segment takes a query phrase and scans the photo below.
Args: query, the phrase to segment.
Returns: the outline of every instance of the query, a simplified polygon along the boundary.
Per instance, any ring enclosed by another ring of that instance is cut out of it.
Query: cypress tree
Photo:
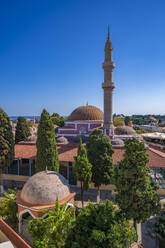
[[[149,161],[149,157],[146,152],[146,148],[144,144],[135,138],[127,139],[125,143],[125,151],[123,160],[120,161],[118,168],[115,169],[115,175],[116,197],[116,201],[121,210],[126,214],[127,219],[134,219],[134,225],[136,228],[136,223],[145,222],[151,215],[159,213],[160,209],[160,203],[159,205],[160,198],[156,191],[158,187],[150,178],[149,174],[151,169],[146,165]]]
[[[75,162],[73,166],[73,169],[75,177],[80,181],[81,185],[81,195],[82,207],[84,204],[84,191],[88,190],[89,188],[92,176],[92,166],[89,162],[87,156],[87,152],[85,148],[82,144],[82,140],[80,138],[80,143],[78,149],[78,155],[74,158],[75,160]]]
[[[16,129],[15,139],[15,143],[17,143],[21,141],[24,141],[29,135],[30,137],[30,133],[29,126],[25,118],[21,116],[19,117],[18,118]]]
[[[37,147],[36,167],[37,172],[38,171],[42,171],[46,169],[51,170],[58,172],[59,170],[59,166],[58,153],[56,145],[55,135],[54,126],[51,117],[48,112],[44,109],[42,112],[38,128],[37,139],[36,145]]]
[[[0,108],[0,183],[1,187],[3,185],[2,180],[2,173],[4,168],[10,166],[11,162],[13,161],[14,155],[14,141],[13,136],[12,129],[8,115]]]
[[[114,167],[112,158],[112,154],[114,153],[110,139],[102,133],[102,131],[98,129],[96,129],[89,135],[87,145],[87,152],[89,161],[92,165],[92,182],[94,183],[98,190],[97,195],[97,202],[99,202],[100,198],[100,191],[99,189],[102,183],[106,185],[109,184],[113,182],[114,172]]]

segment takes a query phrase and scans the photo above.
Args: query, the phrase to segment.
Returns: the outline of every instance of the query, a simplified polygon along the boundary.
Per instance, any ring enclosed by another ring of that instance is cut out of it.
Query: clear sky
[[[113,46],[113,59],[116,65],[114,72],[114,80],[116,87],[114,91],[114,113],[133,114],[165,114],[165,0],[66,0],[6,0],[0,2],[0,106],[10,115],[39,115],[44,107],[51,113],[56,112],[62,115],[67,115],[78,106],[89,104],[103,109],[103,92],[101,86],[103,79],[102,63],[104,59],[104,46],[107,36],[107,27],[110,23],[110,34]]]

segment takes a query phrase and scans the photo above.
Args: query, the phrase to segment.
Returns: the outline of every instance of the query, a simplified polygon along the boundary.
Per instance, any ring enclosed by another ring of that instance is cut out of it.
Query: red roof
[[[31,159],[35,159],[37,150],[35,144],[16,144],[15,147],[15,157],[16,159],[20,158]],[[69,144],[67,145],[57,145],[59,156],[59,160],[62,161],[70,162],[74,162],[74,156],[78,155],[77,154],[77,150],[78,146],[77,145]],[[150,160],[148,164],[148,166],[153,167],[165,167],[165,153],[159,151],[152,148],[148,148],[147,152],[150,158]],[[113,160],[114,164],[115,164],[119,163],[117,162],[123,159],[124,149],[122,148],[114,148]]]
[[[8,224],[7,226],[7,223],[1,219],[0,220],[0,230],[1,230],[4,235],[5,233],[5,235],[14,246],[14,247],[19,248],[31,248],[31,246],[26,243]]]
[[[137,243],[133,243],[130,248],[141,248],[141,246]]]

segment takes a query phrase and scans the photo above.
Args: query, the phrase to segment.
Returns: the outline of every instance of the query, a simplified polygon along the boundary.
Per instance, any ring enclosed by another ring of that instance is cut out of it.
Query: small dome
[[[118,135],[136,135],[136,131],[131,127],[127,126],[122,126],[115,128],[115,134]]]
[[[67,197],[70,193],[70,188],[68,183],[66,179],[60,174],[53,171],[43,171],[38,173],[37,173],[30,178],[29,179],[25,184],[21,192],[20,196],[23,201],[28,203],[31,204],[41,205],[55,203],[57,198],[58,198],[59,201],[62,200]]]
[[[28,136],[25,141],[32,142],[36,143],[37,139],[37,136],[33,135],[29,136]]]
[[[94,106],[88,105],[84,106],[81,106],[75,109],[68,118],[68,120],[94,120],[94,121],[98,120],[102,121],[103,119],[103,112],[98,108]]]
[[[112,146],[124,146],[124,141],[122,139],[116,138],[117,139],[112,139],[111,142]]]
[[[66,137],[60,136],[62,137],[57,137],[56,141],[58,145],[59,144],[68,144],[69,143]]]

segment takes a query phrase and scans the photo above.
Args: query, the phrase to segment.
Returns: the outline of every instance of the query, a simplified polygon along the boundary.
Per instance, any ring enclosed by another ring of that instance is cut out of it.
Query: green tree
[[[92,176],[92,166],[89,162],[87,157],[87,153],[85,148],[82,144],[82,140],[80,138],[80,143],[78,149],[78,155],[74,158],[75,160],[75,162],[73,166],[73,169],[75,177],[80,181],[81,185],[81,195],[82,207],[84,204],[84,191],[88,190],[89,188]]]
[[[67,238],[65,248],[107,248],[123,248],[123,247],[127,248],[136,240],[136,236],[134,228],[130,226],[129,221],[125,217],[119,210],[115,210],[113,203],[107,200],[106,202],[100,202],[100,204],[94,204],[90,203],[87,207],[82,208],[82,209],[77,217],[75,222],[72,227]]]
[[[4,192],[4,197],[0,202],[0,216],[6,218],[4,219],[8,221],[6,222],[12,223],[10,224],[17,223],[17,216],[18,208],[16,202],[16,192],[14,190],[8,189],[9,191],[9,193]]]
[[[101,184],[109,184],[113,182],[114,172],[114,167],[112,158],[112,154],[114,153],[109,137],[105,136],[100,129],[96,129],[89,135],[87,145],[87,153],[89,161],[92,165],[92,181],[95,185],[96,188],[97,186],[97,202],[99,202],[100,198],[100,192],[99,187],[100,189]]]
[[[38,127],[37,140],[36,144],[37,148],[36,167],[37,171],[41,171],[45,170],[46,167],[46,165],[48,170],[52,170],[58,172],[59,170],[59,166],[58,153],[56,145],[55,135],[54,126],[51,118],[48,112],[44,109],[42,112],[39,125]]]
[[[120,126],[124,126],[124,118],[120,117],[115,117],[117,118],[114,118],[113,122],[114,126],[117,126],[115,127]]]
[[[60,126],[58,127],[63,127],[65,123],[65,120],[68,119],[64,117],[60,117],[58,113],[53,113],[51,117],[54,124],[55,125]]]
[[[126,126],[128,126],[128,124],[131,120],[130,116],[126,116],[124,120]]]
[[[148,234],[154,239],[155,239],[159,241],[159,247],[161,248],[165,248],[165,215],[164,208],[161,212],[161,214],[157,217],[155,222],[149,222],[148,226],[149,228],[149,232]]]
[[[10,166],[11,162],[13,161],[14,155],[14,141],[13,137],[12,128],[10,124],[10,120],[7,114],[0,108],[0,181],[1,191],[3,191],[3,182],[2,173],[4,168]]]
[[[56,207],[50,211],[51,210],[44,210],[43,212],[47,214],[47,217],[43,219],[44,218],[36,218],[28,222],[28,230],[31,235],[33,239],[34,246],[37,248],[55,248],[53,247],[59,248],[64,247],[65,241],[67,237],[69,231],[75,218],[75,209],[71,207],[66,210],[66,205],[65,203],[61,209],[58,199],[56,202]]]
[[[136,228],[136,223],[144,222],[153,214],[159,213],[160,209],[160,200],[159,196],[156,191],[158,187],[155,182],[151,181],[149,174],[151,169],[146,165],[149,161],[149,157],[146,152],[146,148],[144,144],[135,138],[131,139],[127,139],[125,143],[125,151],[123,160],[120,161],[118,167],[115,171],[116,200],[117,203],[121,210],[125,213],[127,218],[134,220],[134,225]]]
[[[17,143],[21,141],[24,141],[29,135],[30,137],[30,134],[29,125],[24,117],[21,116],[19,117],[18,118],[16,129],[15,138],[15,143]]]

